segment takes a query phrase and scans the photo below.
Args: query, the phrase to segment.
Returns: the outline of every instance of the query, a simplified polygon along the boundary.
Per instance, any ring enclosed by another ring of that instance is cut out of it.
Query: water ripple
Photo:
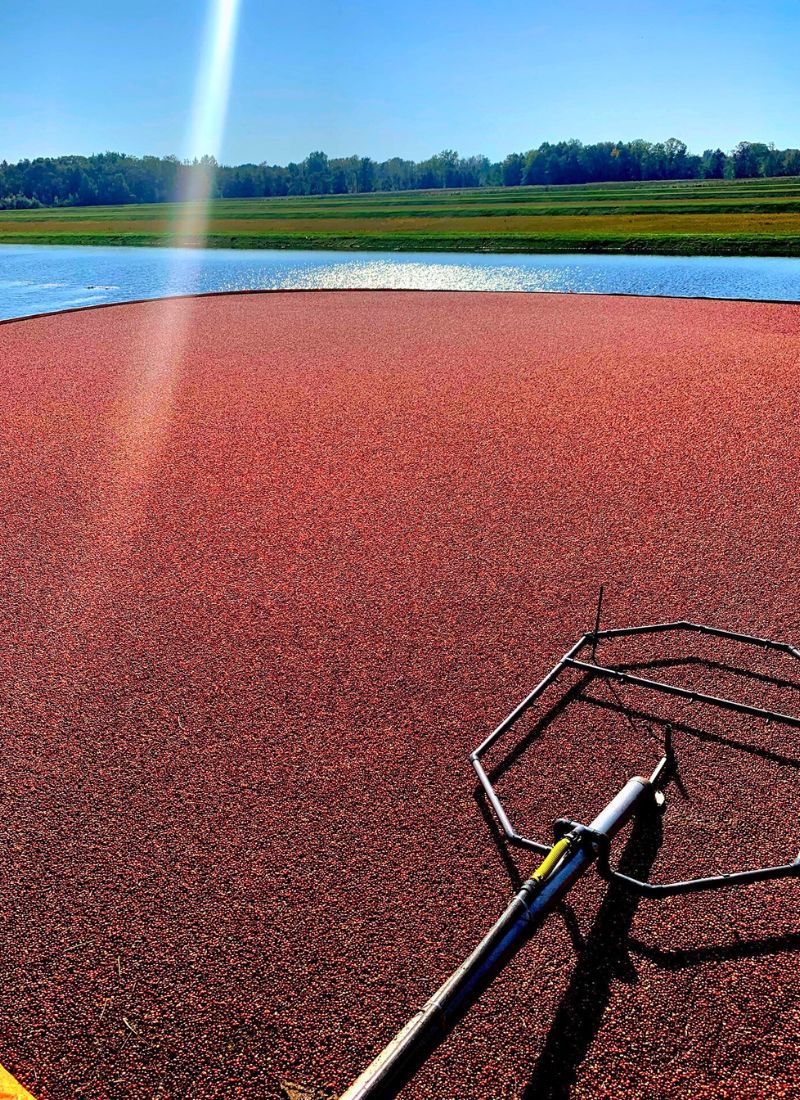
[[[800,260],[777,258],[674,257],[591,255],[501,255],[481,254],[278,251],[0,245],[0,319],[81,306],[182,294],[261,289],[391,289],[518,292],[608,293],[800,301]]]

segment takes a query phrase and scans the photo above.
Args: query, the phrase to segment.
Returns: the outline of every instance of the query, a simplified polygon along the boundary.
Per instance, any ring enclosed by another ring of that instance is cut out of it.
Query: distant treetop
[[[800,175],[800,149],[779,150],[763,143],[740,142],[729,154],[717,149],[691,155],[683,142],[673,138],[655,144],[641,140],[584,144],[576,140],[543,144],[524,153],[511,153],[500,163],[479,155],[463,158],[449,149],[418,163],[397,157],[381,162],[358,156],[331,159],[322,151],[311,152],[303,162],[281,166],[264,163],[222,167],[208,157],[199,162],[181,162],[175,157],[136,157],[110,152],[89,156],[66,156],[0,163],[0,208],[105,205],[169,202],[185,192],[187,174],[210,167],[215,171],[215,197],[228,198],[341,194],[450,188],[506,187],[656,180],[744,178]]]

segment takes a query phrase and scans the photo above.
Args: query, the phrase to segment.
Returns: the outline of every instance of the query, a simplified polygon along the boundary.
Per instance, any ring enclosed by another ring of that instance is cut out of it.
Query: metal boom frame
[[[738,701],[707,694],[662,681],[652,680],[597,663],[594,658],[598,641],[623,637],[670,632],[688,632],[709,636],[786,654],[800,661],[800,650],[788,644],[684,620],[633,627],[599,630],[599,606],[595,631],[584,634],[524,699],[470,755],[471,763],[509,843],[547,855],[552,847],[521,835],[512,825],[499,797],[480,760],[489,748],[514,726],[552,683],[567,669],[572,668],[596,677],[631,685],[724,709],[790,725],[800,728],[800,717],[769,710]],[[669,883],[653,883],[642,881],[611,868],[607,850],[600,848],[597,863],[599,873],[608,880],[617,882],[637,894],[656,897],[695,892],[778,878],[800,876],[800,852],[793,861],[783,864]],[[563,820],[555,823],[556,838],[576,825],[573,821]],[[578,655],[591,646],[591,660],[581,660]]]
[[[563,672],[569,668],[735,711],[800,726],[800,718],[650,680],[595,663],[596,646],[600,639],[669,631],[692,631],[786,653],[800,661],[800,651],[785,644],[684,621],[600,632],[601,589],[594,632],[583,635],[518,706],[469,757],[509,842],[540,852],[545,857],[477,947],[418,1012],[405,1025],[342,1096],[341,1100],[393,1100],[437,1046],[444,1040],[499,973],[541,926],[547,917],[594,862],[605,879],[616,881],[640,894],[663,896],[768,879],[800,875],[800,854],[793,863],[678,883],[654,884],[642,882],[612,869],[608,861],[611,842],[631,819],[663,805],[662,787],[668,778],[672,757],[671,734],[666,737],[665,753],[650,777],[633,776],[588,826],[564,818],[553,823],[556,840],[552,847],[524,837],[515,831],[480,759],[522,716]],[[578,659],[583,649],[591,645],[591,661]]]

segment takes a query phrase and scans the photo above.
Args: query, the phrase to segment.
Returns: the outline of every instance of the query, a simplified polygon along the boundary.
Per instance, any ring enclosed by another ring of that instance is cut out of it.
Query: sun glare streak
[[[176,240],[202,244],[208,221],[208,205],[214,182],[214,165],[209,158],[219,158],[223,138],[229,100],[240,5],[240,0],[211,0],[206,29],[202,62],[198,69],[191,120],[186,151],[187,158],[199,162],[188,175],[185,191],[179,197],[182,202],[175,224],[174,235]]]
[[[187,151],[187,157],[199,157],[205,154],[217,156],[220,150],[226,118],[233,64],[240,0],[212,0],[206,32],[202,64],[199,69],[194,98],[194,107]]]
[[[203,47],[196,80],[186,151],[189,157],[198,162],[183,176],[187,182],[184,193],[179,195],[173,231],[175,243],[198,247],[205,243],[216,160],[220,155],[228,108],[241,0],[209,0]],[[157,455],[161,438],[168,422],[178,376],[186,353],[193,310],[190,302],[166,301],[158,307],[156,323],[150,323],[144,332],[138,362],[133,363],[128,397],[129,417],[123,437],[131,441],[127,447],[123,442],[121,471],[131,490],[138,484],[145,491],[148,483],[148,469]],[[173,272],[191,262],[191,253],[183,252],[176,255],[172,265]],[[173,273],[167,280],[167,294],[173,291],[175,280]]]
[[[119,379],[118,412],[103,460],[106,472],[105,485],[91,508],[92,540],[76,546],[71,565],[70,599],[91,611],[84,616],[85,634],[60,638],[53,654],[55,665],[62,668],[76,649],[82,649],[87,638],[111,637],[118,619],[117,584],[136,566],[135,543],[145,535],[154,474],[168,432],[180,376],[192,351],[192,319],[202,303],[191,300],[170,299],[140,307],[141,324],[125,376]],[[176,211],[173,236],[176,242],[200,247],[204,243],[214,180],[215,159],[220,155],[227,113],[241,0],[209,0],[203,52],[199,63],[187,147],[189,157],[200,159],[200,166],[183,174],[188,184]],[[191,262],[191,248],[175,253],[173,272]],[[174,273],[167,280],[166,294],[176,286]],[[82,686],[73,679],[69,689],[76,693]]]

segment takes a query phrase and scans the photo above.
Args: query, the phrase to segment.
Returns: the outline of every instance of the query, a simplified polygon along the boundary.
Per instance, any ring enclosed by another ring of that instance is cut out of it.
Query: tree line
[[[777,150],[772,144],[741,142],[729,153],[714,148],[692,155],[682,141],[672,138],[656,144],[642,140],[588,144],[575,140],[543,144],[524,153],[511,153],[498,163],[480,155],[463,158],[449,149],[418,163],[397,157],[379,163],[368,157],[329,158],[324,152],[312,152],[301,162],[282,166],[266,164],[220,165],[209,156],[190,162],[173,157],[135,156],[112,152],[88,156],[65,156],[0,163],[0,208],[109,205],[166,202],[188,192],[190,174],[200,171],[213,174],[212,194],[221,198],[347,194],[424,189],[507,187],[652,180],[727,179],[800,175],[800,149]]]

